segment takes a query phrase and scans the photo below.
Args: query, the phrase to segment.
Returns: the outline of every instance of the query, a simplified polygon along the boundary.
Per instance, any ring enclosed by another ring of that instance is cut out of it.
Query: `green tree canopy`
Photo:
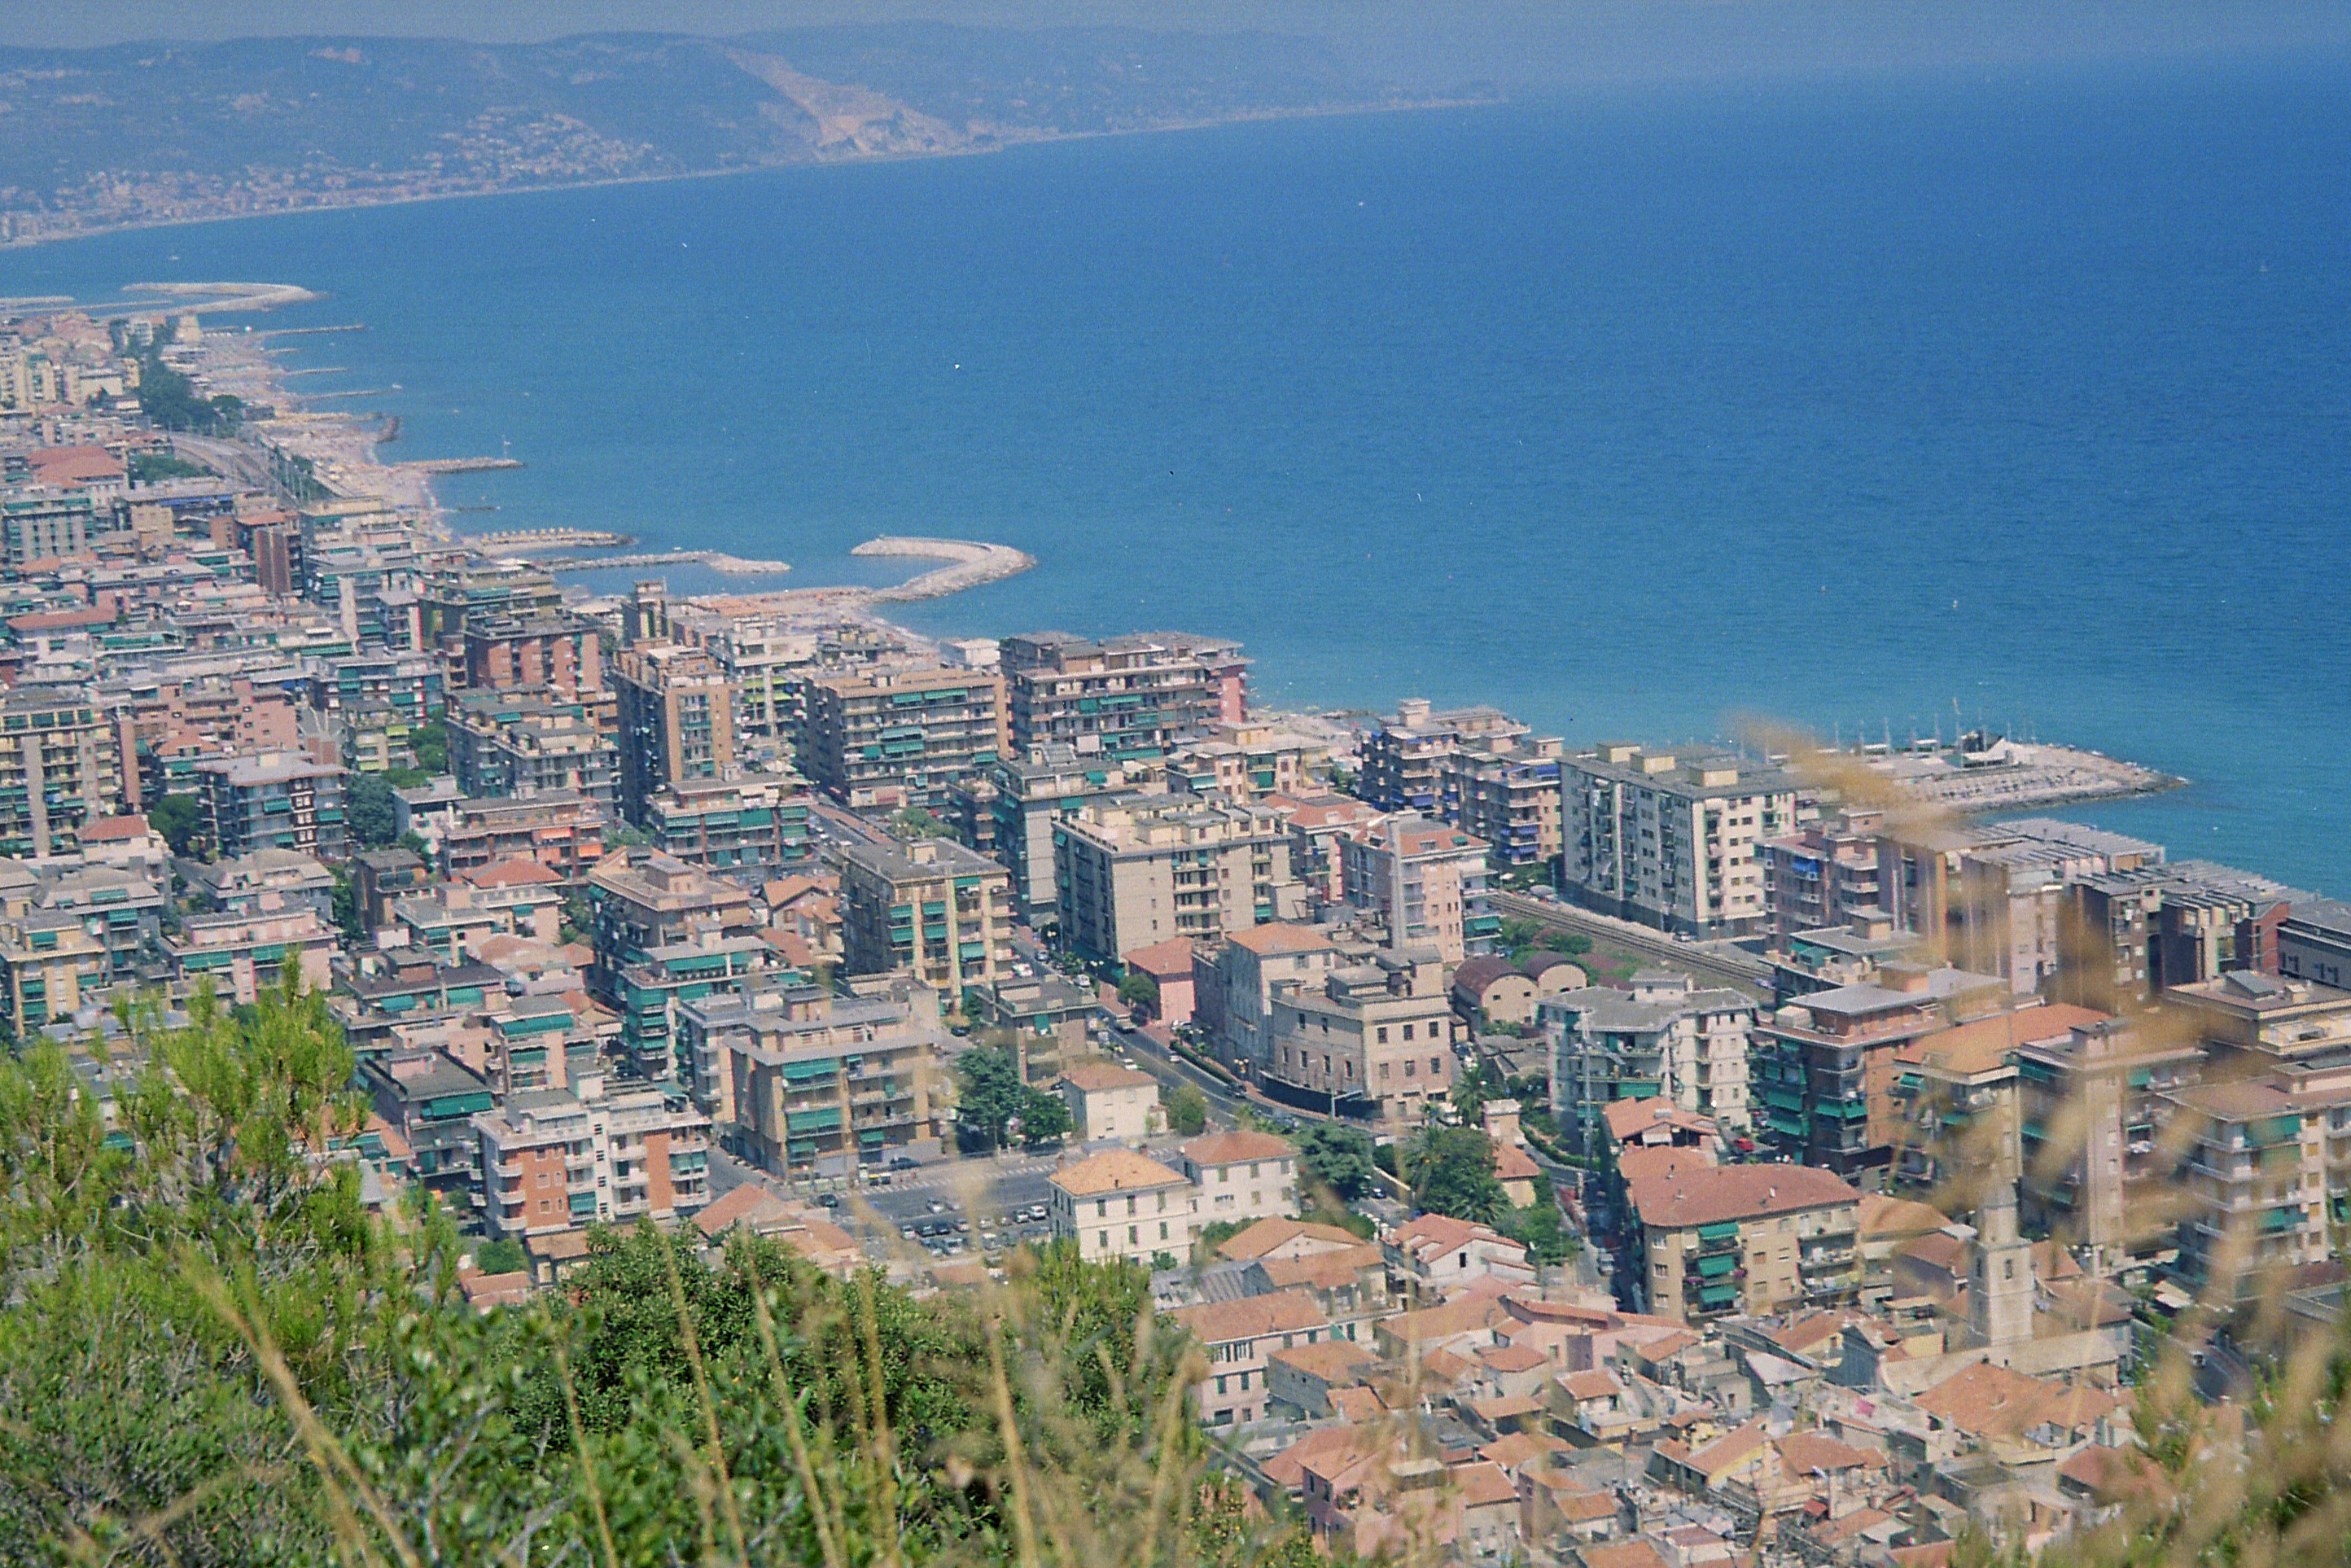
[[[346,774],[345,800],[346,822],[352,840],[363,849],[381,849],[392,844],[399,836],[392,783],[383,775],[358,772]]]
[[[1351,1202],[1361,1197],[1369,1184],[1374,1166],[1374,1144],[1368,1133],[1330,1123],[1312,1123],[1305,1126],[1296,1137],[1301,1171],[1311,1181],[1329,1188],[1340,1200]]]
[[[1532,1205],[1510,1210],[1496,1223],[1496,1228],[1502,1234],[1527,1245],[1531,1261],[1543,1266],[1564,1262],[1580,1249],[1581,1243],[1566,1225],[1560,1210],[1546,1190]]]
[[[963,1124],[993,1147],[1002,1147],[1008,1142],[1008,1124],[1022,1109],[1026,1088],[1019,1077],[1017,1061],[1009,1047],[980,1046],[965,1051],[956,1061],[959,1093],[958,1116]]]
[[[1066,1137],[1072,1128],[1072,1121],[1067,1103],[1060,1095],[1034,1088],[1026,1088],[1023,1092],[1019,1114],[1023,1143],[1031,1148]]]
[[[1147,1011],[1155,1012],[1161,999],[1157,982],[1151,976],[1139,972],[1130,972],[1119,981],[1116,993],[1119,1000],[1131,1008],[1139,1007]]]
[[[194,797],[182,794],[166,794],[155,802],[146,813],[151,827],[164,839],[174,856],[188,856],[193,853],[206,824],[206,815],[203,806]]]
[[[1207,1117],[1207,1104],[1205,1095],[1198,1088],[1189,1083],[1179,1083],[1167,1095],[1165,1105],[1168,1126],[1174,1133],[1186,1136],[1197,1135],[1205,1130]]]
[[[1492,1226],[1510,1209],[1509,1200],[1494,1173],[1494,1156],[1490,1141],[1481,1130],[1465,1127],[1432,1127],[1422,1130],[1405,1147],[1401,1171],[1422,1209]]]

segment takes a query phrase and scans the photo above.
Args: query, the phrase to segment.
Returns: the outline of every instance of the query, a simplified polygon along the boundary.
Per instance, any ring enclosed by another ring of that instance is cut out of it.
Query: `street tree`
[[[986,1046],[966,1051],[956,1062],[959,1091],[959,1120],[994,1148],[1007,1145],[1008,1124],[1023,1109],[1024,1088],[1013,1053],[1004,1047]]]
[[[1024,1090],[1019,1112],[1023,1143],[1031,1148],[1066,1137],[1072,1128],[1072,1120],[1067,1104],[1059,1095],[1033,1088]]]
[[[1186,1082],[1176,1086],[1168,1096],[1165,1106],[1170,1130],[1184,1136],[1197,1135],[1206,1129],[1207,1111],[1206,1097],[1198,1088]]]

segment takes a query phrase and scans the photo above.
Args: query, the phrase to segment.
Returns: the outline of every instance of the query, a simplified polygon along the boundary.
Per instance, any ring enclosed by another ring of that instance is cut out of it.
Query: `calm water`
[[[1573,738],[1713,737],[1753,713],[1853,734],[1988,718],[2131,756],[2195,779],[2192,790],[2086,817],[2333,891],[2351,890],[2351,670],[2338,589],[2351,413],[2351,77],[2339,60],[2260,70],[1773,89],[1270,125],[1029,149],[1015,153],[225,224],[0,254],[0,294],[107,291],[152,277],[290,279],[335,296],[281,321],[365,319],[367,334],[303,340],[291,362],[351,366],[304,390],[402,384],[403,456],[496,452],[505,440],[530,469],[448,484],[496,527],[576,523],[792,560],[795,582],[872,579],[842,552],[877,531],[944,532],[1013,541],[1042,558],[1038,572],[907,614],[940,632],[1188,627],[1245,637],[1271,701],[1385,706],[1403,695],[1497,702]]]

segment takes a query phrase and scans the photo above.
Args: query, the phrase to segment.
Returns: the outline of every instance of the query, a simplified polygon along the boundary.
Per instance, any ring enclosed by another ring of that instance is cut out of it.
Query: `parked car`
[[[830,1208],[838,1208],[841,1204],[841,1199],[838,1194],[828,1192],[820,1196],[819,1201],[821,1206]]]

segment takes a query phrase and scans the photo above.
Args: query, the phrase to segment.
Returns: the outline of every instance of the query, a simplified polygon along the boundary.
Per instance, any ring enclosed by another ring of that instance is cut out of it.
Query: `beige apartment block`
[[[1316,1109],[1376,1120],[1393,1132],[1420,1124],[1426,1103],[1449,1092],[1457,1065],[1452,1042],[1458,1024],[1445,980],[1445,966],[1434,947],[1423,946],[1398,952],[1379,949],[1367,961],[1329,970],[1318,988],[1280,991],[1272,998],[1271,1058],[1261,1072],[1265,1079],[1305,1097]]]
[[[1345,899],[1351,907],[1365,913],[1404,942],[1434,944],[1447,964],[1459,964],[1468,955],[1488,951],[1499,925],[1489,901],[1489,843],[1465,830],[1412,813],[1361,827],[1340,840]]]
[[[968,987],[987,987],[1011,970],[1013,916],[1009,873],[1001,863],[950,841],[930,839],[852,846],[844,852],[841,897],[845,961],[849,973],[862,976],[906,967],[922,982],[954,998]]]
[[[1062,939],[1082,956],[1104,961],[1180,936],[1203,944],[1267,922],[1294,917],[1303,893],[1290,866],[1290,840],[1278,813],[1263,808],[1184,796],[1150,796],[1089,803],[1054,827],[1055,872]]]

